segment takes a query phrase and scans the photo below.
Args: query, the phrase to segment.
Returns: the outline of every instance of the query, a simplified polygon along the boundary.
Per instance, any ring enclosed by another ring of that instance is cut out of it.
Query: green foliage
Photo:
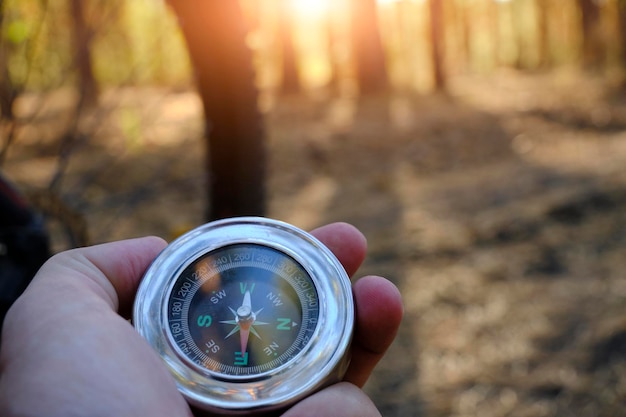
[[[183,39],[173,15],[162,2],[142,0],[124,1],[114,25],[109,25],[98,32],[95,40],[93,57],[98,78],[102,83],[114,85],[127,84],[160,84],[169,85],[184,82],[189,78],[190,66]]]
[[[162,84],[168,85],[188,83],[190,68],[184,43],[173,14],[161,0],[85,0],[85,21],[91,32],[91,51],[95,75],[99,85]],[[4,6],[4,19],[1,37],[8,53],[7,66],[12,79],[20,90],[49,90],[73,83],[74,68],[73,55],[72,22],[68,0],[6,0]]]
[[[30,34],[30,28],[26,21],[22,19],[17,19],[10,22],[7,26],[6,32],[3,37],[11,44],[18,45],[26,41]]]

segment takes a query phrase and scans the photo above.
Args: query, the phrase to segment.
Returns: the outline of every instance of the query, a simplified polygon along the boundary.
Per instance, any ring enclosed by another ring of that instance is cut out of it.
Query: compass
[[[138,291],[134,307],[133,324],[158,353],[173,376],[180,392],[195,407],[217,413],[234,415],[281,410],[324,387],[342,379],[349,362],[348,352],[354,323],[354,308],[349,278],[342,266],[330,250],[310,234],[286,223],[265,218],[243,217],[212,222],[193,230],[171,243],[155,260],[146,272]]]

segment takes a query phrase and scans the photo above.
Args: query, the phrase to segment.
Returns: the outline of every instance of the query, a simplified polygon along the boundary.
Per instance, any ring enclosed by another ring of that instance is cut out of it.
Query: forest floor
[[[504,71],[489,77],[468,77],[452,79],[448,95],[421,96],[402,94],[356,101],[352,98],[293,97],[265,103],[269,151],[269,215],[307,229],[332,221],[351,221],[369,238],[370,255],[358,274],[381,274],[393,280],[403,293],[406,313],[398,338],[366,387],[384,416],[626,416],[626,94],[612,87],[612,82],[574,72],[531,74]],[[85,217],[92,242],[149,234],[170,238],[202,221],[205,201],[199,100],[192,92],[126,88],[106,93],[98,110],[85,115],[78,128],[89,133],[64,148],[72,150],[59,190],[64,200]],[[20,133],[2,169],[29,192],[45,187],[60,165],[58,137],[70,123],[71,94],[60,91],[43,99],[37,95],[21,97],[18,108],[21,117],[38,114]]]

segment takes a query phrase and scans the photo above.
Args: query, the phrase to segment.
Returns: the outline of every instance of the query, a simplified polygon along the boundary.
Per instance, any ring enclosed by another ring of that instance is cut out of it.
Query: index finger
[[[333,223],[313,230],[311,233],[329,248],[335,255],[341,263],[349,276],[355,274],[365,258],[367,247],[367,241],[363,234],[355,227],[347,223]]]

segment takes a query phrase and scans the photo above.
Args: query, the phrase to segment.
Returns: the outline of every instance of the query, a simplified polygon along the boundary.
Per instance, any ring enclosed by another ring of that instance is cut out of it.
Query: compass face
[[[329,249],[311,235],[289,224],[265,218],[243,217],[209,223],[189,232],[166,247],[147,270],[137,292],[133,313],[133,325],[160,356],[173,377],[180,392],[190,404],[218,415],[248,415],[282,410],[325,386],[341,380],[349,363],[349,350],[354,323],[354,309],[350,281],[341,264]]]
[[[305,269],[291,257],[273,248],[256,244],[233,244],[210,252],[200,257],[188,266],[174,282],[168,297],[167,312],[168,328],[177,348],[184,357],[195,365],[224,376],[258,376],[269,371],[274,371],[298,355],[310,340],[317,326],[319,311],[319,302],[314,283]]]

